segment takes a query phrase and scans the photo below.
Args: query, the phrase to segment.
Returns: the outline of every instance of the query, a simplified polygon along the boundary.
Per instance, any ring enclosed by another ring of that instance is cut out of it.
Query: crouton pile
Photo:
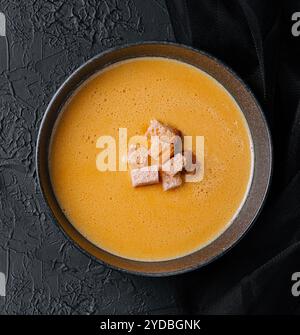
[[[161,183],[164,191],[167,191],[181,186],[183,182],[183,173],[194,173],[197,165],[193,163],[194,156],[191,152],[187,155],[182,153],[182,145],[183,145],[181,133],[177,130],[156,120],[151,120],[150,125],[147,130],[145,135],[147,138],[148,144],[147,148],[139,144],[133,144],[129,146],[127,157],[127,161],[129,166],[132,184],[133,187],[137,187]],[[150,149],[148,148],[150,144]]]

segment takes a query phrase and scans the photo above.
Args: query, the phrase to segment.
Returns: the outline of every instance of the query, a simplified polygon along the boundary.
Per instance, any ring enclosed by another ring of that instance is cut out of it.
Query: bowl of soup
[[[248,230],[257,216],[265,200],[271,175],[272,156],[270,134],[260,106],[247,86],[226,66],[206,53],[179,44],[150,42],[124,46],[107,51],[93,58],[76,70],[63,84],[50,102],[41,124],[37,145],[37,169],[41,190],[56,222],[69,240],[92,258],[114,268],[138,274],[154,276],[171,275],[181,273],[204,266],[217,258],[235,245]],[[194,182],[183,182],[180,186],[166,192],[158,181],[144,187],[131,187],[130,174],[122,163],[120,130],[126,129],[126,145],[129,138],[144,134],[151,120],[158,120],[163,124],[170,125],[191,139],[201,136],[203,143],[202,179]],[[115,140],[111,147],[117,157],[110,162],[115,169],[99,169],[96,165],[106,146],[100,144],[102,138]]]

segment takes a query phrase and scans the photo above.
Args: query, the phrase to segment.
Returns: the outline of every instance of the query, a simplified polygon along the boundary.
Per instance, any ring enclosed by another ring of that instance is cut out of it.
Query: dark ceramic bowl
[[[110,50],[91,59],[74,72],[62,85],[51,101],[44,116],[39,133],[37,145],[37,170],[41,189],[45,199],[53,214],[54,218],[69,240],[76,244],[81,250],[95,259],[117,269],[137,274],[156,276],[174,275],[202,267],[219,257],[236,244],[247,231],[257,216],[263,204],[270,181],[271,171],[272,154],[270,137],[267,125],[261,109],[253,95],[244,83],[229,69],[219,61],[207,54],[182,45],[170,43],[150,43],[136,44]],[[215,240],[204,248],[189,255],[169,261],[147,262],[135,261],[116,256],[95,246],[82,236],[72,225],[65,216],[56,199],[50,182],[48,162],[48,152],[50,139],[54,124],[64,104],[77,87],[96,72],[113,63],[123,60],[143,56],[156,56],[176,59],[197,67],[206,72],[222,84],[235,99],[244,114],[249,126],[253,142],[254,156],[254,172],[251,186],[246,200],[238,215],[228,229]]]

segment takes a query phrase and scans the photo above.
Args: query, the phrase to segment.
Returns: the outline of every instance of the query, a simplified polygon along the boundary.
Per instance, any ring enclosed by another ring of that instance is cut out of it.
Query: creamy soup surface
[[[156,261],[176,258],[190,253],[206,245],[219,236],[230,224],[243,202],[250,184],[252,172],[252,159],[251,139],[244,117],[235,101],[223,87],[207,74],[193,67],[174,60],[150,57],[152,58],[140,58],[118,63],[97,74],[78,89],[66,105],[57,121],[52,137],[49,158],[50,175],[56,197],[64,212],[76,229],[94,244],[112,253],[126,258],[147,261]],[[96,148],[96,142],[100,135],[108,135],[118,138],[118,128],[128,128],[128,137],[138,134],[143,135],[151,119],[156,119],[181,130],[185,135],[205,137],[205,166],[204,179],[197,183],[186,183],[181,187],[164,193],[160,184],[137,188],[132,188],[129,172],[99,172],[96,167],[96,158],[101,150]]]

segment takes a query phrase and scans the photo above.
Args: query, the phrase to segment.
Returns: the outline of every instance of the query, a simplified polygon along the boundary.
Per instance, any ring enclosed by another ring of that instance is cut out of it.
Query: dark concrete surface
[[[49,100],[66,77],[86,60],[105,49],[129,42],[149,40],[173,40],[173,34],[164,0],[77,0],[67,1],[23,0],[19,1],[7,0],[0,0],[0,11],[5,14],[7,22],[7,37],[0,37],[0,271],[5,273],[7,281],[7,297],[0,297],[0,314],[54,314],[175,313],[181,310],[176,304],[180,284],[177,278],[146,278],[129,275],[115,271],[92,261],[68,242],[53,223],[49,212],[42,199],[37,182],[35,167],[35,150],[37,134],[40,122]]]

